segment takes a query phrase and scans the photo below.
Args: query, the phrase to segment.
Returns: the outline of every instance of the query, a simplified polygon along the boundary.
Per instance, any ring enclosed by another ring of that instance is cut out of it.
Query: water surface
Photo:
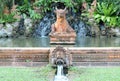
[[[23,37],[19,38],[1,38],[0,41],[0,47],[50,47],[55,45],[50,45],[49,41],[50,43],[49,37],[34,38],[30,37],[32,38],[26,38]],[[92,37],[78,37],[77,36],[75,45],[73,45],[71,46],[78,47],[120,47],[120,38],[112,37],[113,38],[101,37],[94,38]],[[63,46],[67,46],[69,45],[65,45]]]

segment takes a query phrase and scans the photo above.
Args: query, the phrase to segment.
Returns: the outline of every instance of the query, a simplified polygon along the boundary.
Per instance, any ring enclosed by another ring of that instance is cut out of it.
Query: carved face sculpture
[[[64,52],[62,51],[58,51],[56,54],[57,58],[65,58]]]

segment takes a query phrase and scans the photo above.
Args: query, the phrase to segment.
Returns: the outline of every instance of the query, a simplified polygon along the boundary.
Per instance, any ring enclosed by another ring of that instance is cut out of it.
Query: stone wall
[[[24,25],[22,25],[25,30],[23,33],[25,33],[22,35],[27,36],[31,35],[31,34],[33,31],[33,23],[31,19],[30,18],[26,18],[23,22],[25,23],[20,23],[20,21],[18,21],[10,23],[0,24],[0,38],[9,37],[13,37],[20,36],[20,34],[19,34],[22,29],[20,29],[20,25],[22,24]]]
[[[28,18],[24,19],[23,23],[19,22],[21,21],[18,21],[10,23],[0,24],[0,38],[9,37],[17,37],[21,36],[21,35],[26,37],[33,36],[33,34],[36,32],[34,31],[41,28],[36,28],[35,26],[36,22],[35,24],[34,21],[29,18]],[[86,20],[86,18],[84,18],[83,21],[91,27],[89,28],[87,28],[91,31],[91,35],[94,37],[95,36],[103,36],[101,35],[105,36],[109,36],[109,37],[113,36],[120,37],[120,27],[113,28],[105,27],[106,29],[101,31],[99,26],[95,21],[95,20],[91,18]],[[80,27],[78,25],[75,25],[75,27],[77,26],[77,30],[75,30],[78,34],[76,35],[82,34],[81,29],[79,28],[87,25],[80,25]],[[41,30],[37,30],[40,32],[42,32],[42,28]],[[47,30],[44,32],[48,32]]]
[[[114,27],[113,29],[112,27],[107,27],[107,26],[104,26],[103,29],[102,28],[100,28],[100,25],[97,24],[94,19],[91,23],[90,25],[91,25],[92,28],[92,32],[93,34],[95,33],[96,34],[96,36],[102,35],[101,36],[107,36],[107,37],[120,37],[120,27]],[[102,26],[101,27],[102,27]],[[102,30],[101,29],[102,29]]]
[[[69,47],[71,48],[67,48],[72,55],[72,59],[73,59],[72,61],[74,66],[119,66],[120,64],[120,48],[75,48]],[[8,66],[16,65],[23,66],[21,65],[26,66],[26,65],[33,66],[40,66],[42,64],[44,65],[49,63],[49,57],[50,49],[54,49],[52,48],[25,48],[27,49],[23,48],[24,49],[20,48],[13,48],[9,49],[11,48],[6,49],[2,48],[4,49],[0,49],[0,66],[1,66],[5,65],[3,66],[10,65]]]
[[[104,26],[104,22],[102,26],[99,26],[101,25],[97,23],[93,17],[88,18],[87,16],[81,16],[81,20],[82,20],[91,27],[91,32],[93,37],[97,36],[101,36],[114,37],[120,37],[120,27],[115,27],[113,28],[114,27],[109,27],[105,25]]]

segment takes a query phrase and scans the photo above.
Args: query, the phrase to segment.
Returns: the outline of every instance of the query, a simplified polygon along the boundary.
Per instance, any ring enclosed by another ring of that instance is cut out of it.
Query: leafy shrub
[[[13,14],[13,12],[9,14],[4,14],[4,10],[6,6],[9,10],[10,13],[11,11],[10,12],[11,9],[13,4],[12,3],[13,0],[0,0],[1,4],[0,2],[0,23],[13,22],[17,20],[14,18],[15,12]]]
[[[42,17],[43,16],[39,14],[34,11],[35,10],[29,9],[28,12],[29,10],[30,18],[34,19],[33,20],[37,19],[41,19]]]
[[[7,0],[0,0],[0,19],[2,19],[3,18],[4,10],[7,5],[6,2],[7,4]]]
[[[92,0],[84,0],[89,4],[87,5],[92,5],[90,4],[94,1]]]
[[[115,15],[118,9],[117,5],[116,7],[115,4],[111,3],[112,4],[101,2],[103,3],[98,3],[97,6],[98,6],[96,10],[96,12],[102,15],[108,16],[112,16]]]
[[[3,18],[0,19],[0,23],[5,23],[10,22],[8,23],[15,22],[17,19],[14,18],[15,13],[10,13],[12,14],[5,14],[4,13]]]
[[[120,2],[120,1],[114,2],[107,2],[108,1],[106,0],[106,2],[100,2],[97,3],[97,7],[95,13],[94,12],[94,17],[99,24],[100,20],[101,20],[105,23],[111,27],[114,27],[120,25],[118,22],[119,18],[119,11],[120,13],[119,9],[120,11],[119,6],[115,5],[119,3],[117,2]]]
[[[71,8],[71,7],[75,10],[77,10],[77,7],[80,7],[82,3],[82,0],[39,0],[35,2],[34,5],[38,7],[42,8],[42,12],[44,13],[53,9],[52,8],[53,3],[61,2],[65,4],[67,6],[65,7]]]
[[[32,5],[30,4],[29,0],[24,0],[23,4],[17,7],[17,11],[21,13],[19,14],[21,14],[25,17],[29,17],[33,19],[33,20],[36,19],[40,19],[42,16],[38,13],[35,12]]]

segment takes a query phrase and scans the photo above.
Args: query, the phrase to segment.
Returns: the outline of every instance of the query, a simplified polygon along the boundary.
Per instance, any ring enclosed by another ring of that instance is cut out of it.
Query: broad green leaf
[[[110,17],[106,17],[107,22],[110,22]]]

